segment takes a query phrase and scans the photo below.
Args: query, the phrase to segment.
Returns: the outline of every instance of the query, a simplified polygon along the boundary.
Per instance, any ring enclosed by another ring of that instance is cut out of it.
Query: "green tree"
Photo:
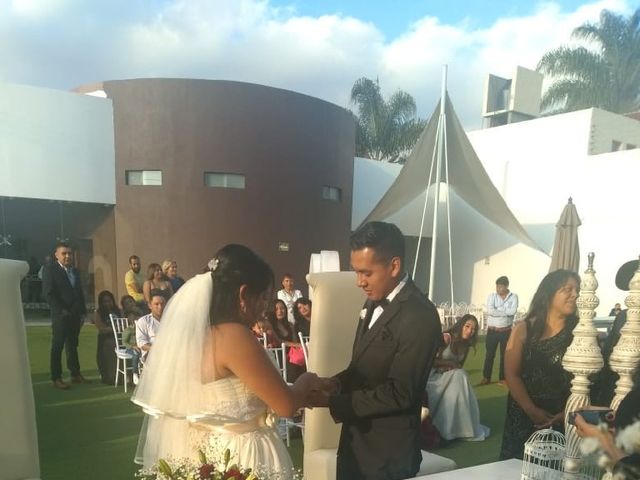
[[[384,161],[403,163],[418,139],[425,126],[426,122],[416,117],[416,104],[412,96],[403,91],[397,91],[386,102],[382,95],[378,80],[373,81],[363,76],[355,82],[351,91],[351,103],[357,107],[358,114],[354,115],[356,122],[356,155],[367,158]]]
[[[539,71],[552,77],[553,82],[545,92],[542,98],[541,106],[544,112],[552,113],[567,112],[586,108],[595,107],[618,113],[625,113],[637,110],[640,106],[640,8],[627,18],[603,9],[598,24],[586,23],[573,30],[571,37],[582,44],[574,47],[563,46],[544,54],[537,67]]]

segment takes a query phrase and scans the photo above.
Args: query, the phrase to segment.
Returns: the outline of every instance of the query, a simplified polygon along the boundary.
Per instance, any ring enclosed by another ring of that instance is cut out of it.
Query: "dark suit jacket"
[[[53,321],[60,320],[72,322],[79,321],[82,316],[86,314],[86,307],[78,269],[72,268],[72,271],[75,277],[75,285],[72,286],[63,267],[56,261],[51,264],[46,266],[43,272],[43,295],[50,307]]]
[[[436,350],[443,342],[439,317],[435,306],[409,281],[389,304],[373,326],[367,330],[362,317],[357,329],[351,362],[347,369],[337,375],[341,385],[341,392],[330,398],[330,411],[335,421],[343,423],[338,452],[338,479],[347,475],[340,467],[347,465],[351,478],[359,478],[352,472],[360,472],[360,478],[373,479],[400,479],[414,476],[419,469],[421,460],[420,441],[420,420],[421,402]],[[364,305],[368,313],[373,306],[369,300]]]

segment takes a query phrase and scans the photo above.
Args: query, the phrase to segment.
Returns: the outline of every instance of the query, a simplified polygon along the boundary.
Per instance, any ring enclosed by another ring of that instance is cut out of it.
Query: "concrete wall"
[[[115,177],[112,101],[93,97],[47,89],[16,85],[0,84],[0,188],[0,196],[111,204],[115,204]]]
[[[113,102],[115,122],[117,204],[114,215],[115,241],[115,264],[111,265],[118,293],[124,293],[123,277],[128,268],[128,257],[135,253],[141,257],[144,272],[149,263],[175,258],[182,276],[189,277],[201,270],[219,248],[228,243],[241,243],[252,247],[272,265],[279,281],[283,272],[292,272],[301,288],[308,269],[310,254],[324,249],[340,251],[344,268],[348,265],[348,239],[350,231],[355,125],[349,112],[332,104],[294,92],[238,82],[195,80],[145,79],[104,82],[102,88]],[[245,174],[246,189],[211,188],[204,185],[204,171]],[[133,186],[125,184],[125,171],[143,169],[162,170],[163,186]],[[339,203],[322,199],[323,185],[339,187],[343,192]],[[289,252],[278,251],[278,242],[289,242]]]

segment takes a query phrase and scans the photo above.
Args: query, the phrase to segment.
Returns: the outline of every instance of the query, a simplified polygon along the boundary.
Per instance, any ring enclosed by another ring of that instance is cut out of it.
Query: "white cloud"
[[[388,41],[376,26],[352,17],[337,15],[314,17],[298,16],[293,9],[274,8],[267,0],[157,0],[86,2],[79,0],[13,0],[10,6],[0,4],[0,79],[12,82],[67,88],[104,79],[164,76],[230,79],[264,84],[294,90],[347,106],[350,87],[361,76],[378,77],[386,94],[400,88],[416,97],[420,114],[428,117],[437,102],[440,90],[441,64],[449,64],[449,91],[464,126],[479,127],[484,79],[489,72],[509,77],[518,64],[532,69],[544,52],[568,41],[572,29],[586,21],[596,21],[602,8],[630,13],[629,2],[621,0],[601,0],[587,4],[571,12],[563,12],[555,2],[540,3],[533,15],[501,18],[487,28],[473,28],[471,20],[448,26],[432,16],[418,20],[404,34]]]

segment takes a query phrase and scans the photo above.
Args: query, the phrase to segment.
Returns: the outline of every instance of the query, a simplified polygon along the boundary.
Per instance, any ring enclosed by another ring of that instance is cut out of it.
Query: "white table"
[[[444,472],[417,477],[415,479],[438,480],[519,480],[522,472],[522,461],[518,459],[507,460],[470,467]]]

